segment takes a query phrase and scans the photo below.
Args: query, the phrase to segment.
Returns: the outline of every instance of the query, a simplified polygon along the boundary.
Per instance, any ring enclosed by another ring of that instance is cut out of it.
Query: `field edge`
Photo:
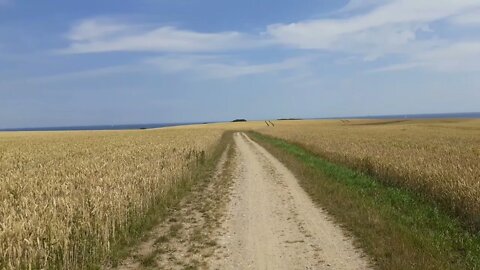
[[[111,252],[103,262],[97,262],[92,264],[88,269],[103,269],[104,266],[115,267],[130,254],[131,250],[146,237],[148,232],[161,222],[167,219],[171,213],[171,209],[175,208],[182,200],[192,192],[193,187],[200,182],[205,182],[212,178],[217,164],[221,157],[223,152],[232,144],[233,132],[225,131],[219,141],[210,155],[204,156],[198,159],[191,170],[185,173],[173,188],[172,188],[163,196],[159,197],[155,203],[146,214],[144,219],[134,223],[128,235],[114,244]]]
[[[332,163],[294,143],[252,131],[251,138],[264,147],[286,165],[298,178],[302,187],[306,190],[313,200],[333,216],[335,220],[351,232],[356,239],[356,243],[368,253],[374,261],[374,265],[380,269],[480,269],[480,234],[474,234],[463,228],[460,222],[423,198],[405,189],[388,186],[371,177],[343,166]]]

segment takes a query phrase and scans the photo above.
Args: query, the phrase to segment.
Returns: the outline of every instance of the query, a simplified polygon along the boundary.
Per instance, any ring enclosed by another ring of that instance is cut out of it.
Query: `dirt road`
[[[227,207],[228,211],[217,237],[218,248],[210,263],[210,267],[214,269],[368,269],[367,259],[352,245],[352,240],[347,237],[339,226],[332,222],[328,216],[312,202],[304,190],[300,187],[296,178],[289,170],[263,148],[249,138],[243,133],[235,133],[235,141],[237,157],[234,183],[231,189],[231,199]]]

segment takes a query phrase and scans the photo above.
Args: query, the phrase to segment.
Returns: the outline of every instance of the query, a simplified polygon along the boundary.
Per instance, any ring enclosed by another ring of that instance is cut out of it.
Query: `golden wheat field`
[[[325,158],[371,174],[388,183],[412,189],[448,207],[475,227],[480,225],[480,120],[414,120],[410,121],[372,120],[312,120],[308,121],[273,121],[275,126],[268,126],[263,122],[231,123],[178,127],[155,130],[131,131],[41,132],[0,133],[0,269],[57,268],[68,269],[89,267],[90,263],[104,260],[118,240],[130,233],[133,220],[142,220],[147,212],[181,180],[194,170],[198,160],[210,155],[226,130],[252,130],[300,144]]]
[[[222,134],[222,130],[212,129],[188,129],[184,128],[140,131],[57,132],[34,132],[0,133],[0,269],[39,268],[58,268],[65,269],[82,268],[91,261],[100,261],[110,250],[114,242],[129,231],[132,220],[141,219],[151,206],[193,168],[198,160],[210,154]]]
[[[321,121],[277,121],[274,128],[265,126],[257,130],[263,133],[301,144],[306,148],[334,162],[338,162],[371,174],[384,181],[417,191],[439,202],[461,216],[471,225],[480,227],[480,120],[412,120],[408,121],[400,120],[323,120]]]

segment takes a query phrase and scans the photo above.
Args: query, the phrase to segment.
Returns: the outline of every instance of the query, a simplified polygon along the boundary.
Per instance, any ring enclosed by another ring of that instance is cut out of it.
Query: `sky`
[[[231,120],[237,118],[257,119],[333,117],[371,115],[461,112],[480,112],[480,1],[476,0],[288,0],[236,1],[214,0],[102,0],[66,1],[0,0],[0,128],[147,123],[198,122]]]

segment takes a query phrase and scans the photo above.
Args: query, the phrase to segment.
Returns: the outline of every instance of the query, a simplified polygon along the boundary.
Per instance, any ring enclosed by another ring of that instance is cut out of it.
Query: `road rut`
[[[313,203],[304,190],[300,187],[296,178],[286,167],[262,147],[253,141],[245,133],[236,133],[234,137],[237,155],[237,168],[225,219],[217,237],[220,248],[216,251],[210,263],[211,269],[369,269],[368,261],[361,251],[354,247],[352,241],[343,231],[327,214]]]

